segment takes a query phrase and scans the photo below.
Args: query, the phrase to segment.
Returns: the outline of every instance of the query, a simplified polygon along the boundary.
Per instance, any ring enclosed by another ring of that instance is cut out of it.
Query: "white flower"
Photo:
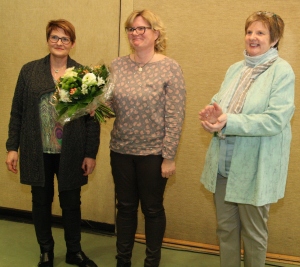
[[[92,85],[96,85],[97,83],[95,74],[91,73],[86,73],[88,74],[85,74],[82,80],[82,83],[87,85],[88,86]]]
[[[81,91],[83,95],[87,94],[88,92],[88,85],[86,84],[82,84],[81,88],[83,89]]]
[[[61,78],[76,77],[77,77],[78,73],[74,71],[73,71],[75,67],[73,67],[66,69],[66,70],[64,74]]]
[[[98,80],[97,85],[99,86],[103,84],[105,84],[105,82],[103,78],[98,76]]]
[[[69,92],[65,90],[59,90],[60,101],[65,102],[72,102],[69,97]]]

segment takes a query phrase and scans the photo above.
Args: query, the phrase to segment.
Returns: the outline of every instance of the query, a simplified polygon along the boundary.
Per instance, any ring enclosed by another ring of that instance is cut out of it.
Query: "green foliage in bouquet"
[[[73,119],[84,115],[95,110],[95,116],[99,122],[105,122],[105,118],[115,117],[113,111],[105,104],[105,100],[102,96],[105,89],[108,85],[109,69],[104,65],[100,66],[91,67],[85,66],[77,68],[73,67],[66,70],[63,76],[59,79],[56,87],[57,89],[54,98],[56,100],[55,107],[57,111],[59,120],[62,122],[66,122]]]

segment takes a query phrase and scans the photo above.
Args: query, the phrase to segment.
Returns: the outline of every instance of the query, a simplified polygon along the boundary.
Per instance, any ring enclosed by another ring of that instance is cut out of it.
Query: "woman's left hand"
[[[175,165],[175,161],[173,160],[168,159],[164,159],[161,166],[161,171],[162,177],[167,178],[168,178],[172,175],[175,174],[175,169],[176,169]]]
[[[86,159],[85,157],[82,164],[82,168],[84,172],[84,174],[82,175],[86,176],[92,173],[96,165],[96,161],[95,159],[86,157]]]
[[[224,113],[222,115],[218,117],[217,121],[213,124],[207,121],[201,121],[202,127],[207,131],[211,133],[218,132],[222,130],[226,124],[227,122],[227,115],[228,114]]]

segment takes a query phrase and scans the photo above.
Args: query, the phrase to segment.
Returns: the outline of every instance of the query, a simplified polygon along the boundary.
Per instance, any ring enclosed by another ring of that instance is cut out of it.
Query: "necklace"
[[[65,66],[59,69],[55,69],[53,66],[52,68],[56,74],[62,70],[64,67],[65,69]]]
[[[139,65],[138,69],[140,73],[141,71],[142,73],[143,67],[144,67],[152,60],[155,54],[156,53],[154,53],[150,60],[143,65]],[[134,55],[134,61],[138,64],[140,63],[138,62],[137,62],[135,58],[135,53]]]
[[[62,70],[66,67],[65,66],[59,69],[55,69],[55,68],[51,66],[52,70],[53,68],[55,79],[57,75],[61,70]]]

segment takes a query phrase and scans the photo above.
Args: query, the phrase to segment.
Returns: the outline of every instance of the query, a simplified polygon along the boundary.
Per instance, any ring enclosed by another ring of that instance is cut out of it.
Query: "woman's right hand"
[[[206,106],[204,109],[199,112],[199,120],[202,121],[206,121],[210,123],[211,124],[215,124],[220,116],[223,114],[222,108],[221,108],[216,102],[211,105]]]
[[[6,163],[5,161],[8,170],[16,174],[18,172],[17,168],[18,158],[18,152],[16,151],[9,151],[7,152],[7,156]]]
[[[216,122],[214,123],[213,124],[208,121],[201,121],[201,124],[204,129],[205,130],[211,133],[218,132],[220,132],[225,126],[227,122],[227,114],[225,113],[218,117],[218,118]]]

